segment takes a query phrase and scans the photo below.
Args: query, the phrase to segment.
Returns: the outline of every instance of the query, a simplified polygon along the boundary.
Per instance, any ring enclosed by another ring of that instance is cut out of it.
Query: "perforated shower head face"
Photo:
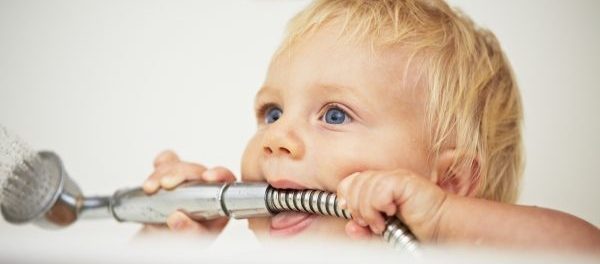
[[[24,223],[34,220],[47,212],[56,200],[62,185],[62,166],[57,156],[49,152],[43,152],[37,153],[18,137],[8,131],[5,127],[0,126],[0,203],[2,215],[6,221],[13,223]]]

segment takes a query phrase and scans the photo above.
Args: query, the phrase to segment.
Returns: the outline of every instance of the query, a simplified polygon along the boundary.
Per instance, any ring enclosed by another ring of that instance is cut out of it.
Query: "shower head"
[[[0,208],[2,215],[6,221],[17,224],[31,222],[44,227],[50,228],[66,226],[76,221],[78,213],[81,207],[82,196],[79,188],[68,176],[59,157],[51,152],[36,152],[17,136],[11,133],[5,128],[0,125]]]

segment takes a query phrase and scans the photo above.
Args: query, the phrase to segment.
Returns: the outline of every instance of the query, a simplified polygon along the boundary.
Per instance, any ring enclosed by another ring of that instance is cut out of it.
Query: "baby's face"
[[[272,61],[264,85],[256,95],[258,130],[247,145],[242,164],[242,180],[247,181],[266,181],[277,188],[317,189],[335,192],[340,181],[352,173],[367,170],[378,170],[407,169],[426,176],[430,174],[423,134],[424,118],[424,90],[409,70],[408,79],[404,81],[405,55],[400,49],[379,50],[374,54],[368,45],[354,44],[337,39],[338,25],[322,27],[315,35],[294,45],[292,54],[283,53]],[[290,237],[303,237],[309,235],[343,235],[345,220],[300,214],[284,213],[268,219],[249,219],[250,228],[261,238],[265,236]]]

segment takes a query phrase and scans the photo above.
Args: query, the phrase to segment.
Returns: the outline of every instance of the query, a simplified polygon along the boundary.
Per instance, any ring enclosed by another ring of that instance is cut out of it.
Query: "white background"
[[[70,174],[87,194],[108,194],[120,187],[140,185],[152,170],[152,160],[159,151],[168,148],[176,150],[185,159],[200,162],[209,166],[224,165],[238,174],[241,154],[247,140],[255,132],[252,108],[254,94],[263,81],[271,54],[280,42],[285,24],[308,1],[74,1],[15,1],[0,1],[0,123],[19,135],[37,149],[50,149],[60,154]],[[576,215],[600,226],[600,176],[596,167],[600,156],[599,84],[600,80],[600,26],[600,1],[466,1],[452,0],[450,4],[460,7],[479,24],[495,32],[514,67],[521,89],[525,110],[525,139],[527,162],[519,203],[553,208]],[[79,223],[63,232],[75,235],[88,234],[92,228],[127,241],[139,227],[133,224],[118,224],[110,220],[97,223]],[[14,227],[0,220],[0,240],[8,239],[7,234],[23,235],[44,232],[29,226]],[[252,239],[243,222],[237,220],[220,240],[235,238]]]

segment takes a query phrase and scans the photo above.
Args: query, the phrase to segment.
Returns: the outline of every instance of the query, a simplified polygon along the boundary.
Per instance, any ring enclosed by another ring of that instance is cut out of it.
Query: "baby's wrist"
[[[438,243],[442,242],[447,241],[450,236],[450,229],[448,226],[449,220],[452,210],[451,208],[455,205],[459,197],[455,195],[449,193],[445,193],[445,195],[439,206],[434,218],[432,232],[431,231],[430,241],[433,243]]]

